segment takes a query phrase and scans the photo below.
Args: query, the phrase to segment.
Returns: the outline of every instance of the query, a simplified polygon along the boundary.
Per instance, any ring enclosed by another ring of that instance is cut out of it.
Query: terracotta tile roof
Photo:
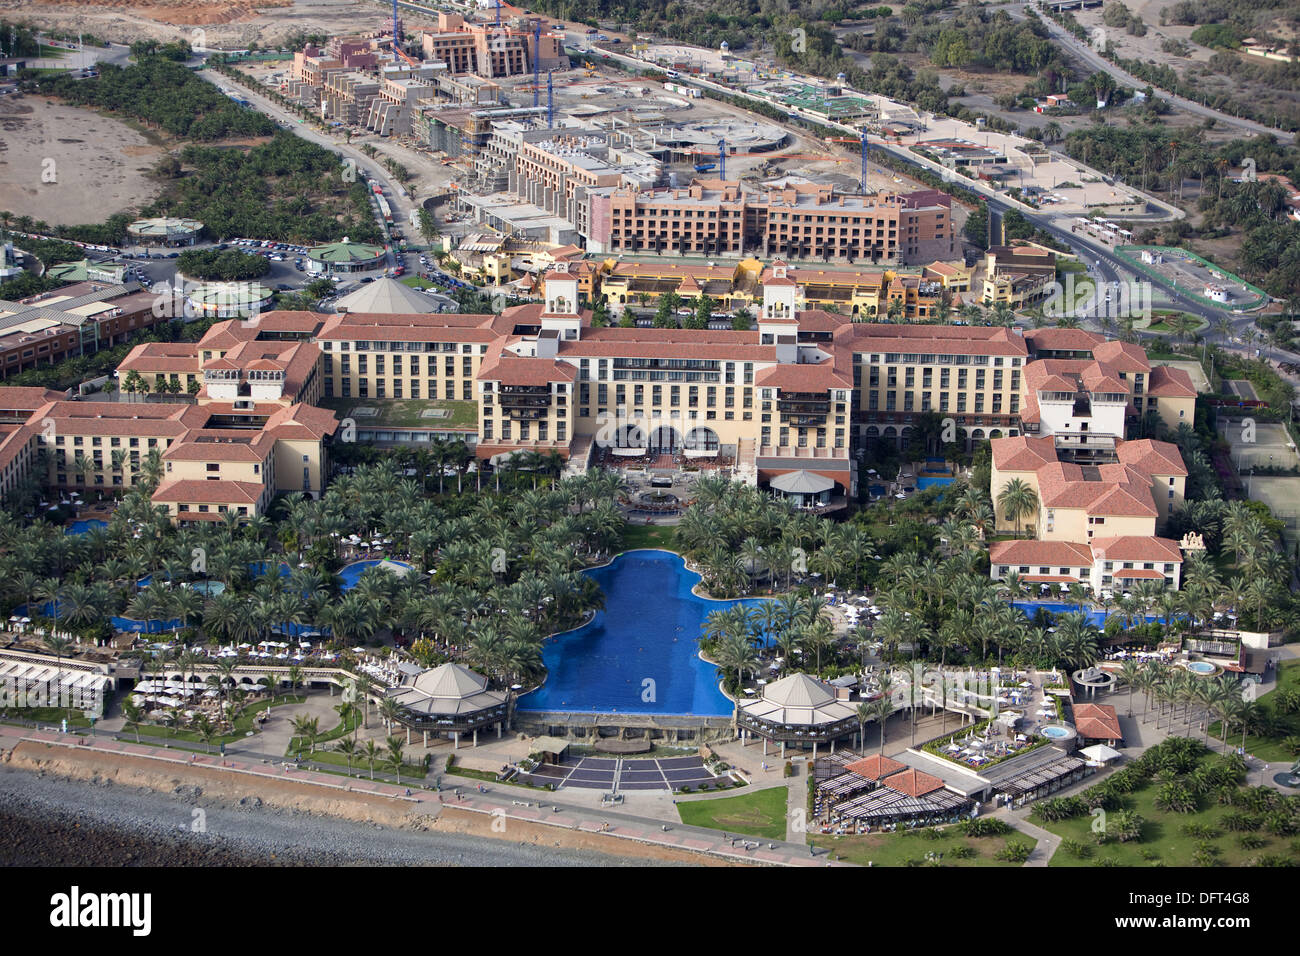
[[[1091,543],[1092,552],[1105,560],[1122,561],[1183,562],[1182,552],[1177,542],[1170,539],[1151,536],[1121,536],[1117,537],[1094,538]]]
[[[60,401],[52,403],[34,412],[32,421],[53,420],[56,435],[107,436],[173,438],[182,436],[187,430],[180,418],[190,405],[104,402],[82,402]]]
[[[225,350],[230,349],[241,343],[254,340],[258,334],[257,328],[239,320],[227,320],[213,324],[198,342],[200,351],[205,349],[214,350]]]
[[[775,365],[759,371],[755,377],[755,385],[759,387],[775,388],[789,392],[825,392],[831,389],[844,389],[852,387],[853,381],[851,374],[847,374],[836,368],[831,358],[819,363],[788,363]]]
[[[1110,487],[1086,506],[1089,515],[1125,517],[1158,517],[1159,513],[1152,501],[1149,487],[1139,489],[1132,485],[1116,485]]]
[[[1117,371],[1129,373],[1142,372],[1150,372],[1151,366],[1144,350],[1136,344],[1111,340],[1098,345],[1093,351],[1094,358],[1110,365]]]
[[[1084,369],[1082,375],[1083,384],[1091,393],[1128,393],[1130,389],[1128,384],[1119,378],[1118,373],[1105,363],[1093,362]]]
[[[880,783],[885,787],[912,797],[919,797],[943,788],[943,781],[939,778],[912,768],[907,769],[884,778]]]
[[[14,386],[0,386],[0,409],[19,411],[24,410],[35,410],[50,402],[57,402],[65,399],[66,395],[61,392],[40,387]]]
[[[1163,580],[1164,574],[1160,571],[1152,569],[1138,569],[1118,569],[1113,572],[1113,577],[1117,579],[1130,579]]]
[[[174,442],[163,454],[163,459],[169,461],[251,462],[260,463],[267,457],[274,445],[275,438],[265,430],[255,432],[245,429],[196,429],[189,432],[182,441]]]
[[[151,500],[162,503],[209,504],[256,504],[265,490],[265,485],[252,482],[224,480],[211,481],[187,479],[164,481],[154,493]]]
[[[1119,461],[1151,476],[1174,477],[1185,477],[1188,473],[1178,446],[1172,443],[1146,439],[1130,441],[1117,442],[1116,451]]]
[[[876,781],[906,769],[906,765],[900,762],[879,754],[874,754],[846,765],[843,770],[856,774],[869,780]]]
[[[1196,390],[1192,383],[1190,376],[1185,370],[1168,366],[1158,365],[1152,367],[1149,377],[1148,394],[1157,397],[1171,397],[1196,398]]]
[[[496,381],[509,385],[545,385],[556,382],[571,382],[577,379],[577,369],[570,363],[532,357],[520,357],[506,352],[493,357],[488,357],[483,363],[477,377],[480,381]]]
[[[1083,508],[1090,514],[1121,516],[1158,517],[1158,512],[1153,503],[1148,479],[1137,475],[1138,481],[1119,481],[1114,471],[1105,471],[1115,466],[1101,466],[1093,480],[1080,465],[1056,461],[1043,466],[1037,472],[1040,498],[1044,507]]]
[[[326,317],[319,313],[304,311],[275,310],[261,313],[248,321],[258,332],[271,332],[276,333],[295,332],[313,335],[321,326]]]
[[[1099,333],[1090,332],[1080,329],[1050,328],[1026,330],[1024,337],[1033,351],[1083,351],[1092,352],[1096,346],[1104,342],[1106,338]]]
[[[853,336],[852,348],[856,351],[986,355],[1027,356],[1028,351],[1023,337],[1001,327],[952,326],[930,325],[918,326],[899,324],[867,323],[849,323]]]
[[[1035,471],[1043,465],[1056,460],[1055,442],[1052,437],[1033,438],[1025,435],[1020,436],[992,439],[991,446],[994,466],[1000,471]]]
[[[1093,554],[1087,545],[1073,542],[1032,540],[995,541],[990,547],[990,564],[1029,565],[1065,567],[1091,567],[1094,562]]]
[[[339,423],[333,411],[300,403],[274,411],[267,420],[264,428],[275,436],[276,440],[285,439],[290,440],[317,439],[334,434],[337,430]]]
[[[464,342],[491,343],[502,333],[492,328],[498,317],[494,315],[427,313],[408,314],[349,313],[328,318],[315,337],[320,341],[377,341]],[[532,304],[505,310],[502,315],[506,332],[516,324],[505,316],[519,316],[521,310],[530,309],[534,320],[541,309],[541,305]]]
[[[1080,736],[1095,739],[1122,740],[1123,736],[1115,707],[1111,705],[1101,705],[1089,703],[1078,703],[1072,707],[1075,727]]]

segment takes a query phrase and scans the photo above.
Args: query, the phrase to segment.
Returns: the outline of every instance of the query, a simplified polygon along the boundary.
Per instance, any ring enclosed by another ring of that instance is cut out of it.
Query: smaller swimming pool
[[[1214,673],[1218,670],[1217,666],[1209,662],[1203,661],[1194,661],[1186,664],[1187,670],[1199,675],[1209,675]]]
[[[69,524],[65,529],[65,533],[79,535],[85,534],[95,529],[102,529],[108,527],[108,523],[102,520],[96,519],[80,519]]]
[[[341,582],[341,590],[348,591],[355,587],[363,573],[370,568],[384,566],[398,573],[403,573],[412,570],[412,566],[403,562],[396,561],[389,559],[367,560],[355,562],[344,567],[338,572]]]
[[[1067,728],[1059,726],[1049,726],[1042,729],[1043,735],[1052,739],[1064,739],[1070,736],[1070,732]]]

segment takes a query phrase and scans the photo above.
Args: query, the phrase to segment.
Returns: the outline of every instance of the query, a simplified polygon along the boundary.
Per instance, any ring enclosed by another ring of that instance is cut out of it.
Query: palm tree
[[[864,700],[857,705],[856,712],[859,724],[859,751],[865,757],[865,725],[875,716],[874,702]]]
[[[125,727],[134,729],[137,743],[140,743],[140,726],[144,719],[144,712],[142,708],[132,700],[126,700],[122,706],[122,711],[125,718]]]
[[[52,634],[43,638],[43,644],[56,655],[56,685],[54,699],[62,701],[62,673],[61,662],[63,657],[72,645],[71,639]],[[56,702],[55,707],[59,706]]]
[[[374,781],[374,773],[375,765],[382,755],[382,750],[373,739],[366,741],[363,753],[365,759],[369,765],[370,775],[370,779]]]
[[[354,739],[350,737],[346,737],[335,746],[335,750],[346,757],[349,777],[351,774],[351,770],[354,760],[357,758],[359,751],[358,745]]]
[[[894,711],[894,705],[887,687],[887,682],[882,681],[883,696],[872,704],[873,715],[879,724],[880,732],[880,744],[879,753],[883,756],[886,737],[887,719]]]
[[[388,736],[386,741],[388,752],[385,762],[395,772],[397,784],[401,784],[400,776],[404,761],[403,755],[404,743],[399,736]]]
[[[315,741],[319,734],[319,720],[303,713],[292,718],[292,724],[295,736],[299,741],[298,748],[300,752],[303,741],[309,745],[309,757],[314,753]]]
[[[1015,522],[1017,538],[1020,534],[1022,518],[1037,514],[1039,506],[1038,495],[1032,486],[1022,479],[1014,478],[1007,483],[999,494],[997,500],[1007,517]]]
[[[1140,678],[1145,668],[1137,661],[1131,658],[1124,661],[1119,673],[1120,680],[1129,687],[1127,715],[1130,719],[1133,715],[1132,704],[1133,689],[1140,683]]]

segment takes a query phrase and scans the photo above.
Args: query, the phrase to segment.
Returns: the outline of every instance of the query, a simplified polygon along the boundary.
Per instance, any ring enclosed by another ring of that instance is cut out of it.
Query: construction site
[[[405,185],[417,198],[436,198],[440,232],[456,237],[487,232],[520,239],[601,250],[592,244],[613,192],[685,189],[695,182],[728,181],[747,194],[795,183],[831,190],[819,202],[832,197],[887,197],[920,189],[920,185],[873,165],[864,139],[848,136],[825,139],[704,96],[666,71],[663,78],[631,76],[614,68],[596,52],[568,42],[563,27],[535,18],[503,18],[486,11],[478,21],[445,12],[428,29],[408,30],[397,15],[388,30],[332,39],[323,46],[294,51],[291,60],[245,61],[237,67],[258,84],[315,113],[349,142],[402,165],[409,176]],[[966,213],[957,207],[944,228],[960,229]]]

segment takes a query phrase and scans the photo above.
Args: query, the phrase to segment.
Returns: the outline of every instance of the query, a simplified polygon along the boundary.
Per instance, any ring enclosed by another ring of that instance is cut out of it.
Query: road
[[[1152,85],[1147,81],[1134,76],[1111,62],[1046,15],[1040,15],[1040,19],[1056,42],[1080,59],[1092,70],[1106,73],[1122,85],[1140,90]],[[1248,119],[1243,119],[1183,98],[1165,90],[1161,90],[1163,97],[1174,107],[1204,118],[1213,118],[1216,122],[1252,135],[1264,135],[1276,137],[1285,142],[1295,142],[1295,135]],[[1002,5],[1011,17],[1023,19],[1028,4],[1020,2]]]
[[[962,180],[962,187],[978,194],[988,203],[991,212],[1004,213],[1014,209],[1023,215],[1026,220],[1071,248],[1093,269],[1094,276],[1104,282],[1123,282],[1133,276],[1132,270],[1106,245],[1058,224],[1058,217],[1017,201],[976,180]],[[943,175],[945,168],[903,147],[874,137],[869,137],[871,150],[885,152],[910,165]],[[1204,306],[1181,295],[1170,282],[1153,281],[1153,285],[1163,290],[1174,307],[1213,322],[1221,316],[1232,314]],[[678,81],[702,87],[724,95],[767,103],[759,98],[694,75],[683,75]],[[861,134],[859,129],[791,108],[790,113],[800,119],[841,130],[855,136]],[[601,46],[601,57],[641,70],[648,68],[646,62]],[[1237,332],[1252,321],[1249,317],[1232,316]],[[1076,217],[1070,215],[1059,218],[1067,222]]]
[[[211,70],[198,70],[196,75],[221,88],[233,88],[259,111],[280,123],[285,124],[298,136],[355,162],[356,168],[385,189],[385,195],[392,209],[394,223],[409,229],[410,217],[417,207],[405,188],[399,193],[399,185],[379,162],[368,157],[359,148],[342,141],[336,135],[322,132],[304,123],[299,122],[300,117],[273,102],[258,89],[238,83]],[[389,265],[405,264],[403,258],[390,248]]]

